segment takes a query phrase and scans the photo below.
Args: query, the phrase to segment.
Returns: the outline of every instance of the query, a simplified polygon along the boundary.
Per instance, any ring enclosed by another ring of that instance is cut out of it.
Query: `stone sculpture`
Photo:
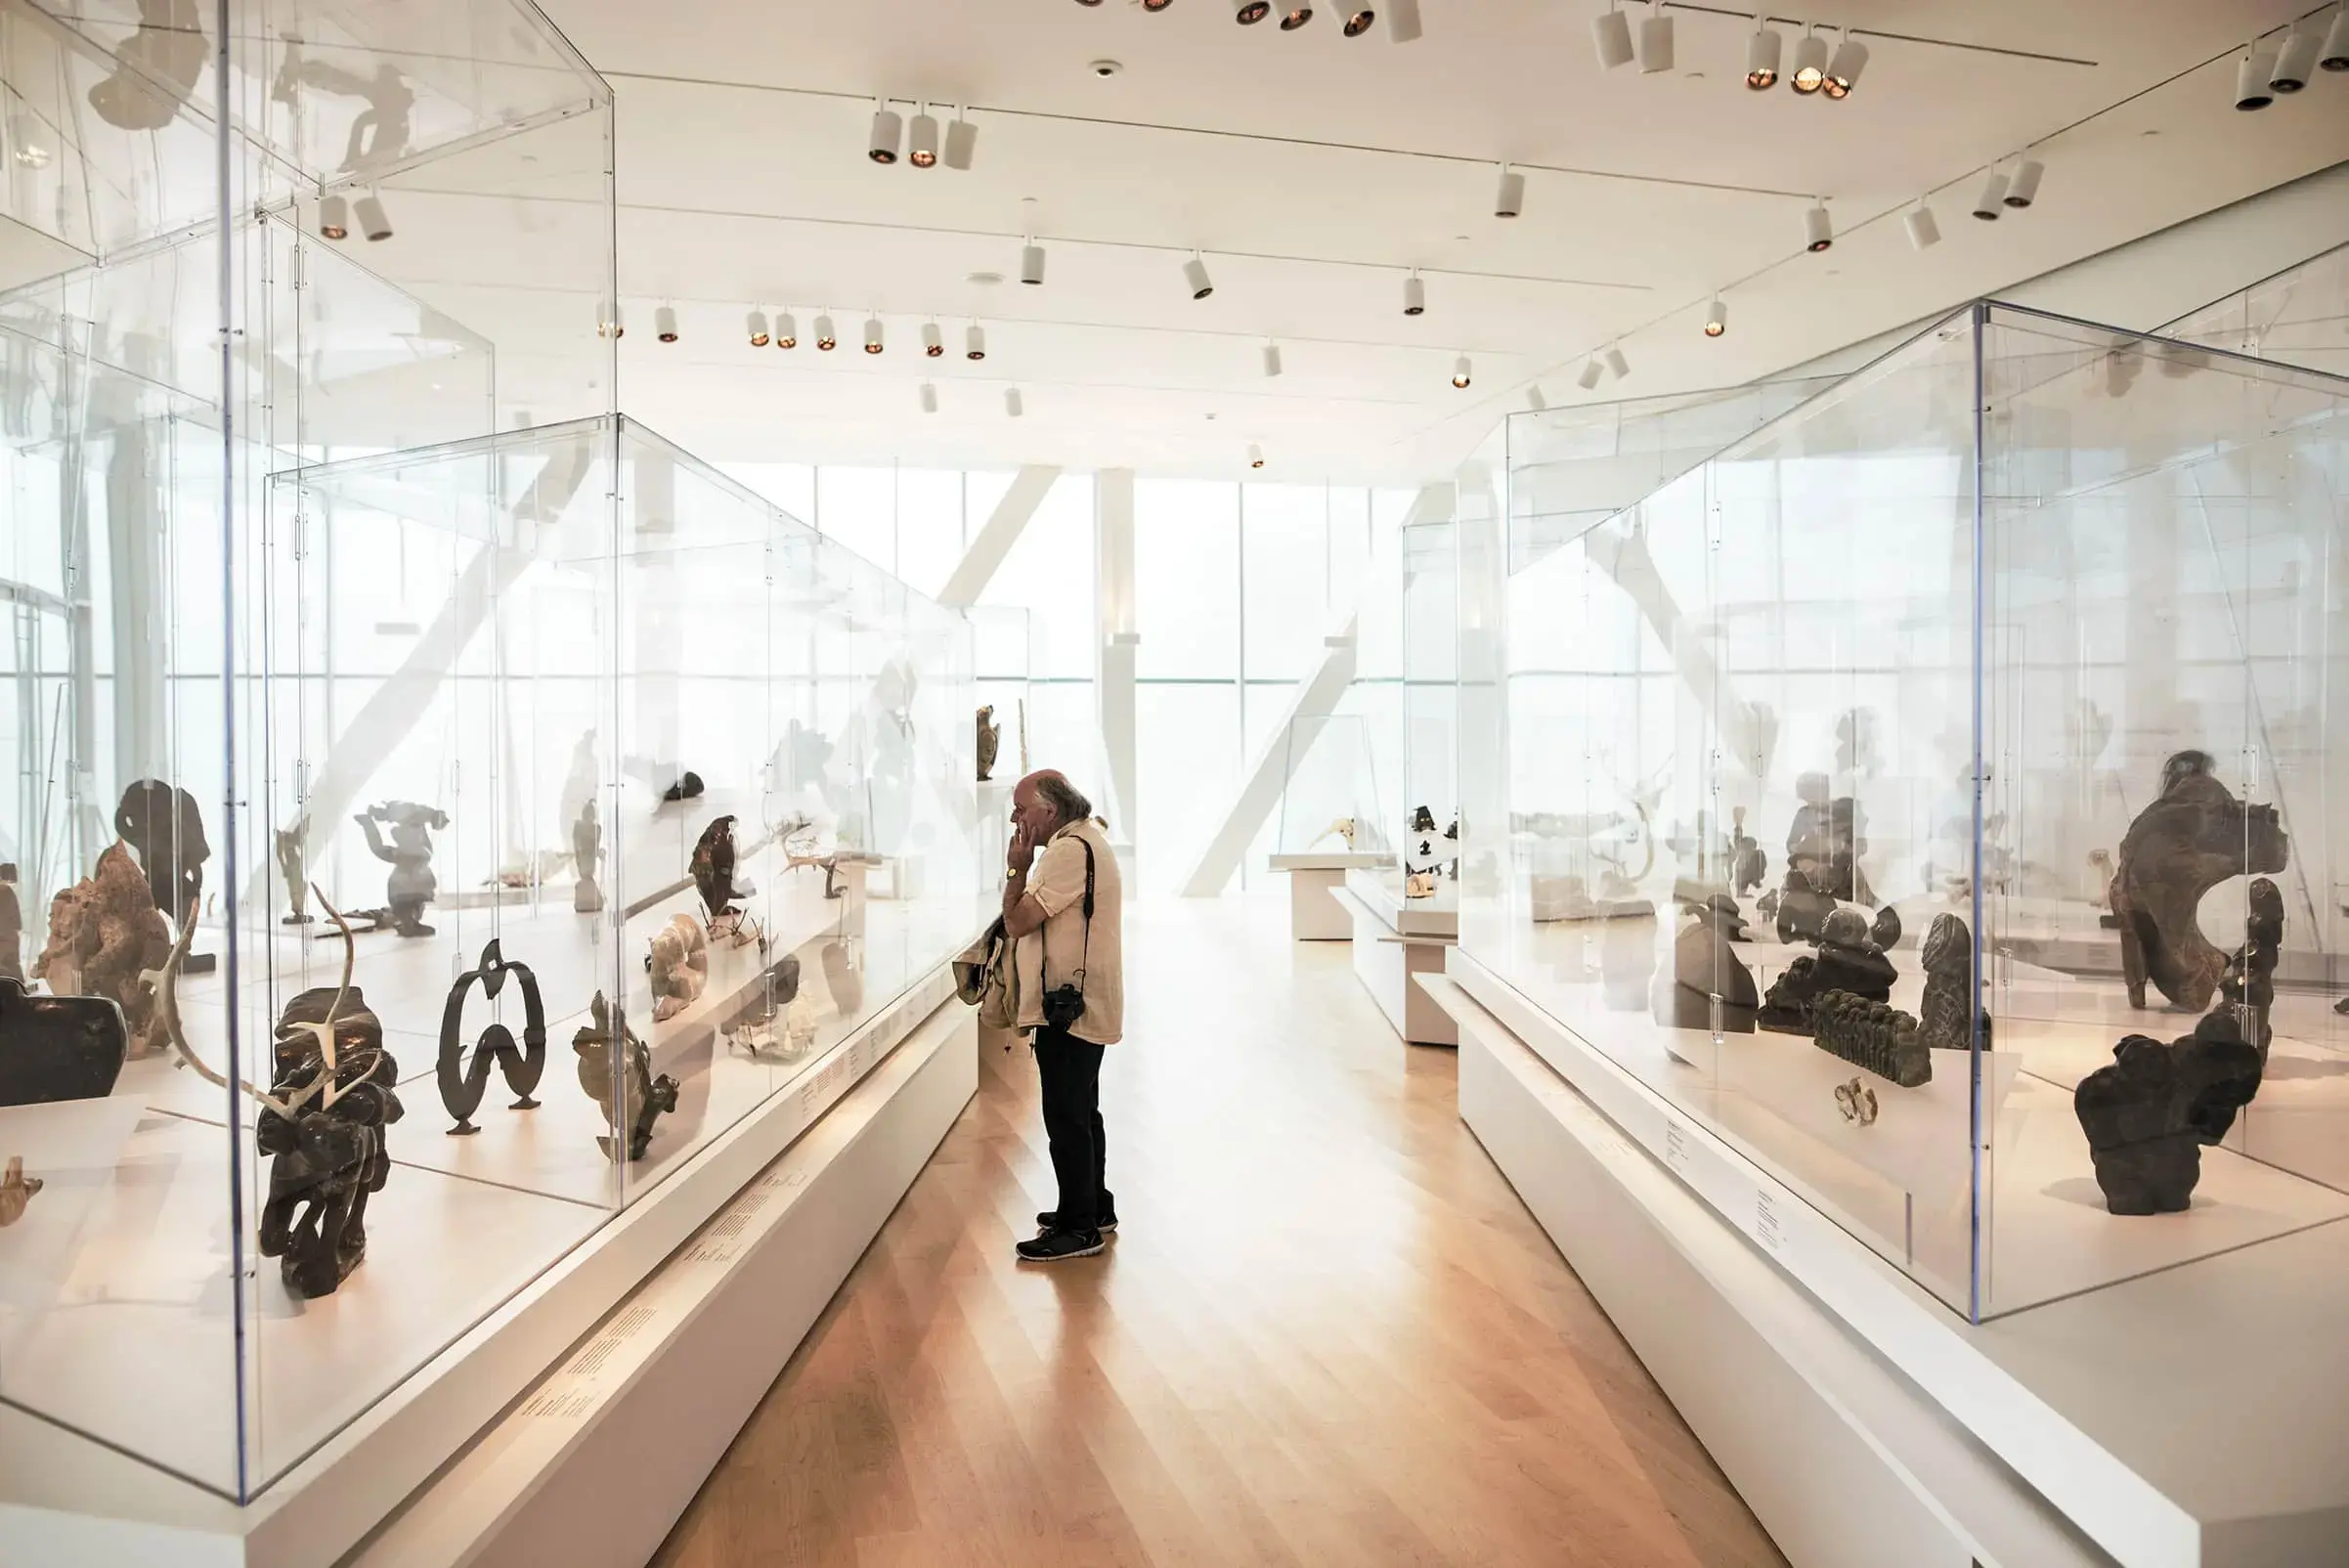
[[[531,1097],[545,1068],[546,1037],[544,1007],[535,974],[526,963],[503,960],[500,941],[494,938],[484,948],[478,965],[455,981],[445,1005],[439,1042],[436,1078],[443,1105],[457,1123],[448,1131],[453,1136],[468,1136],[480,1131],[469,1119],[482,1102],[493,1067],[502,1072],[509,1089],[518,1097],[509,1108],[518,1111],[535,1110],[539,1103]],[[463,1008],[474,983],[479,980],[484,998],[496,1001],[509,977],[519,979],[524,1012],[524,1029],[520,1045],[505,1024],[493,1022],[473,1045],[468,1064],[460,1035]]]
[[[159,969],[174,946],[145,877],[136,866],[127,848],[118,843],[102,852],[92,876],[56,895],[50,909],[48,940],[33,969],[33,979],[45,981],[55,995],[103,997],[116,1004],[126,1021],[131,1057],[143,1057],[162,1047],[155,1003],[141,977]],[[183,928],[183,936],[193,935],[193,923]]]
[[[606,900],[597,880],[602,854],[602,834],[595,801],[590,797],[585,804],[572,828],[573,856],[576,875],[574,894],[575,912],[591,913],[603,910]]]
[[[787,953],[767,970],[753,992],[721,1029],[731,1047],[753,1056],[787,1043],[786,1013],[799,995],[801,962],[797,955]]]
[[[1344,845],[1347,852],[1355,850],[1358,828],[1357,820],[1352,817],[1341,817],[1334,820],[1306,847],[1309,851],[1330,837],[1338,837]]]
[[[1879,1103],[1872,1088],[1859,1077],[1855,1076],[1835,1088],[1834,1097],[1844,1118],[1863,1126],[1872,1125],[1879,1117]]]
[[[2273,1035],[2269,1017],[2275,994],[2274,977],[2284,928],[2284,908],[2280,889],[2269,878],[2253,878],[2247,889],[2246,941],[2229,959],[2218,982],[2222,1006],[2234,1010],[2240,1033],[2255,1047],[2264,1070]]]
[[[22,1155],[10,1155],[7,1160],[4,1173],[0,1173],[0,1230],[12,1226],[22,1219],[33,1198],[43,1190],[45,1184],[41,1179],[25,1177]]]
[[[2202,936],[2196,918],[2199,902],[2212,887],[2234,876],[2274,874],[2285,869],[2289,847],[2275,806],[2249,806],[2233,796],[2213,774],[2214,762],[2206,753],[2187,750],[2167,760],[2161,796],[2139,813],[2122,840],[2109,896],[2119,933],[2124,978],[2131,1006],[2144,1009],[2148,980],[2175,1006],[2197,1013],[2209,1005],[2228,958]]]
[[[978,707],[976,728],[977,758],[977,777],[979,782],[990,781],[992,768],[998,756],[1001,736],[1000,726],[992,721],[993,709],[990,704]]]
[[[1870,938],[1879,948],[1889,951],[1897,944],[1904,931],[1903,923],[1895,907],[1888,903],[1877,911],[1869,932]]]
[[[736,883],[737,849],[733,827],[736,818],[729,814],[716,818],[704,828],[690,859],[690,869],[704,905],[709,935],[712,939],[733,939],[737,946],[764,936],[755,931],[755,922],[746,928],[746,916],[735,900],[748,891]]]
[[[704,793],[705,785],[697,771],[685,770],[679,779],[664,790],[662,800],[666,803],[676,803],[697,799]]]
[[[128,785],[117,806],[113,824],[119,839],[130,846],[146,874],[152,902],[177,927],[196,921],[201,901],[203,864],[209,859],[209,846],[196,800],[186,791],[150,778]],[[187,974],[209,973],[217,964],[216,955],[190,953],[184,962]]]
[[[313,924],[316,918],[307,912],[304,840],[307,830],[306,817],[289,829],[277,831],[274,836],[276,857],[284,885],[289,910],[281,920],[281,924],[294,926]]]
[[[631,1162],[644,1157],[658,1116],[676,1108],[679,1085],[671,1075],[652,1076],[649,1050],[598,991],[590,1002],[590,1022],[578,1030],[573,1040],[580,1085],[602,1110],[613,1136],[598,1135],[597,1144],[609,1158],[620,1145],[617,1135],[626,1127],[626,1156]]]
[[[1932,1079],[1931,1052],[1922,1038],[1916,1018],[1882,1001],[1871,1001],[1841,990],[1828,990],[1814,1002],[1812,1013],[1814,1042],[1821,1049],[1903,1087],[1918,1087]]]
[[[1919,1031],[1930,1049],[1972,1049],[1975,1034],[1970,1020],[1975,1012],[1974,1001],[1972,936],[1964,920],[1953,913],[1936,914],[1921,947],[1920,957],[1925,979],[1919,1021]],[[1986,1010],[1979,1015],[1979,1036],[1984,1049],[1990,1048],[1991,1024]]]
[[[699,999],[708,982],[709,957],[707,942],[701,924],[689,915],[679,913],[653,936],[646,961],[654,1006],[654,1022],[667,1022]]]
[[[2219,1142],[2232,1126],[2236,1112],[2255,1097],[2262,1072],[2257,1049],[2243,1039],[2234,1015],[2224,1010],[2204,1016],[2193,1032],[2169,1044],[2138,1033],[2125,1036],[2114,1049],[2114,1062],[2086,1076],[2075,1090],[2074,1109],[2090,1147],[2096,1177],[2111,1214],[2138,1215],[2185,1211],[2200,1175],[2199,1148]]]
[[[1755,839],[1745,831],[1746,807],[1738,806],[1732,808],[1732,828],[1730,849],[1730,878],[1733,894],[1742,897],[1761,887],[1766,874],[1767,857]]]
[[[1893,967],[1868,936],[1867,922],[1855,910],[1838,909],[1828,916],[1814,953],[1795,959],[1768,990],[1757,1020],[1762,1027],[1791,1033],[1812,1033],[1814,1009],[1818,1000],[1831,991],[1843,991],[1872,1002],[1889,1002],[1891,987],[1896,976]]]
[[[393,867],[388,879],[385,911],[377,920],[385,921],[403,937],[423,937],[435,935],[435,929],[423,923],[422,912],[436,897],[437,882],[432,867],[432,832],[447,828],[451,819],[438,808],[403,802],[376,805],[354,818],[365,832],[370,852]],[[392,841],[387,847],[376,824],[389,824],[393,831]]]
[[[1771,920],[1781,943],[1817,940],[1823,933],[1828,917],[1836,911],[1836,900],[1815,890],[1806,872],[1791,866],[1785,874],[1783,886],[1765,916]]]
[[[1865,818],[1852,797],[1830,797],[1827,776],[1816,772],[1802,774],[1797,783],[1798,798],[1804,803],[1797,810],[1787,841],[1790,879],[1797,870],[1804,874],[1806,886],[1826,897],[1874,905],[1876,901],[1857,860],[1869,846],[1860,833]]]
[[[25,979],[22,958],[22,917],[18,889],[19,873],[15,863],[0,863],[0,980],[22,981]]]
[[[1731,946],[1742,931],[1742,918],[1732,897],[1718,893],[1688,909],[1693,918],[1675,938],[1672,976],[1657,975],[1652,999],[1652,1015],[1657,1023],[1674,1027],[1742,1033],[1755,1031],[1759,998],[1753,978]]]
[[[96,996],[49,996],[29,994],[21,980],[0,978],[0,1108],[99,1098],[111,1094],[129,1050],[129,1031],[120,1006],[110,998]]]

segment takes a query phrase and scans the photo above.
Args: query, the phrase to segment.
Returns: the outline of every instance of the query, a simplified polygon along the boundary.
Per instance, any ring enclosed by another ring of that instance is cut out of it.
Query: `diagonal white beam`
[[[1023,465],[982,528],[968,545],[964,554],[938,594],[938,603],[964,609],[977,604],[981,594],[1062,472],[1058,466]]]

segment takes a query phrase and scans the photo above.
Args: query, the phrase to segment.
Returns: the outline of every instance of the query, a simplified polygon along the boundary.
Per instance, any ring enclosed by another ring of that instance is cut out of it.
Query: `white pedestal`
[[[1346,940],[1352,936],[1353,923],[1350,911],[1333,897],[1349,870],[1373,870],[1390,863],[1390,855],[1347,852],[1323,853],[1303,852],[1270,856],[1270,870],[1289,876],[1292,940]]]
[[[1359,870],[1349,873],[1344,887],[1331,894],[1350,911],[1355,972],[1392,1024],[1407,1043],[1449,1047],[1457,1045],[1457,1029],[1452,1018],[1419,986],[1418,976],[1443,974],[1449,949],[1457,944],[1457,915],[1451,889],[1431,898],[1405,900],[1386,876]]]

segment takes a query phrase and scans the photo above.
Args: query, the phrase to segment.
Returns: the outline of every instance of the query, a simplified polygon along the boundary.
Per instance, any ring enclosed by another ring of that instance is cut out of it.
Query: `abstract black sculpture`
[[[476,968],[458,977],[447,999],[441,1027],[436,1077],[443,1104],[457,1123],[448,1131],[451,1136],[468,1136],[480,1131],[469,1119],[483,1100],[493,1067],[502,1072],[509,1089],[518,1097],[509,1109],[523,1111],[536,1109],[539,1103],[531,1097],[544,1070],[546,1044],[544,1006],[535,974],[526,963],[503,960],[500,940],[492,939],[485,947]],[[526,1023],[520,1046],[503,1024],[493,1023],[478,1038],[467,1064],[460,1033],[463,1009],[473,984],[479,980],[485,999],[496,1000],[510,976],[519,980]]]
[[[1837,909],[1827,917],[1814,954],[1796,958],[1768,990],[1757,1020],[1762,1027],[1784,1032],[1810,1034],[1816,1002],[1830,991],[1843,991],[1872,1002],[1888,1002],[1896,974],[1892,964],[1869,938],[1867,921],[1854,910]]]
[[[2114,1049],[2114,1062],[2086,1076],[2075,1090],[2074,1105],[2110,1212],[2120,1216],[2185,1211],[2199,1177],[2199,1147],[2220,1142],[2232,1125],[2237,1111],[2254,1099],[2262,1071],[2257,1049],[2244,1040],[2232,1013],[2221,1011],[2203,1017],[2193,1032],[2169,1044],[2138,1033],[2125,1036]]]
[[[1694,917],[1675,939],[1673,976],[1657,976],[1651,1008],[1656,1023],[1675,1027],[1742,1033],[1755,1031],[1759,997],[1755,981],[1731,945],[1742,930],[1742,918],[1732,897],[1718,893],[1688,909]]]
[[[365,832],[371,853],[394,867],[387,882],[386,910],[377,917],[380,924],[385,919],[403,937],[426,937],[436,931],[421,920],[424,909],[436,898],[437,883],[431,864],[433,849],[431,832],[447,828],[451,818],[437,808],[405,802],[376,805],[354,818]],[[387,847],[376,824],[389,824],[393,831],[392,841]]]
[[[631,1162],[644,1157],[658,1115],[675,1109],[680,1085],[671,1075],[652,1076],[649,1051],[599,990],[590,1003],[590,1022],[579,1029],[573,1040],[580,1085],[602,1110],[615,1135],[626,1126],[626,1156]],[[597,1136],[598,1146],[610,1158],[618,1141],[614,1136]]]
[[[1841,990],[1829,990],[1817,999],[1812,1010],[1814,1041],[1822,1050],[1904,1087],[1918,1087],[1932,1079],[1931,1053],[1920,1034],[1917,1019],[1881,1001],[1870,1001]]]
[[[1945,912],[1936,916],[1919,952],[1925,979],[1919,1021],[1920,1033],[1930,1049],[1972,1049],[1975,1034],[1970,1020],[1976,1010],[1971,931],[1959,916]],[[1979,1014],[1979,1035],[1984,1049],[1990,1048],[1991,1024],[1986,1011]]]
[[[210,852],[197,803],[187,791],[149,778],[128,785],[118,805],[113,823],[118,837],[130,846],[146,875],[155,907],[170,919],[174,930],[196,919],[201,902],[203,866]],[[184,963],[185,973],[205,974],[216,968],[217,955],[189,952]]]
[[[119,1005],[105,996],[50,996],[29,994],[21,980],[0,978],[0,1108],[107,1097],[111,1094],[129,1051],[129,1028]]]
[[[2165,762],[2162,794],[2133,820],[2119,847],[2118,867],[2110,887],[2110,904],[2119,932],[2124,978],[2131,1005],[2143,1009],[2148,979],[2176,1007],[2197,1012],[2209,1006],[2228,958],[2202,936],[2196,919],[2199,902],[2212,887],[2234,876],[2274,874],[2284,870],[2290,849],[2274,806],[2249,806],[2234,797],[2213,774],[2214,762],[2207,753],[2186,750]]]

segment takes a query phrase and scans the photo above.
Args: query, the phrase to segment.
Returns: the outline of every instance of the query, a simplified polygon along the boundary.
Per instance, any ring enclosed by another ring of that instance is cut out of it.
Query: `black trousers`
[[[1105,1203],[1105,1132],[1098,1105],[1099,1073],[1106,1048],[1049,1026],[1036,1029],[1032,1042],[1040,1075],[1042,1112],[1058,1187],[1057,1212],[1062,1230],[1087,1230],[1096,1228]]]

